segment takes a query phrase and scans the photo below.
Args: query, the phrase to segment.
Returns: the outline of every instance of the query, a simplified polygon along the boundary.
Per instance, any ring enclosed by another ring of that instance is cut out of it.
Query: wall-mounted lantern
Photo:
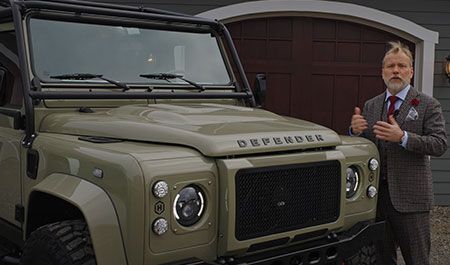
[[[445,65],[445,72],[450,83],[450,55],[446,58]]]

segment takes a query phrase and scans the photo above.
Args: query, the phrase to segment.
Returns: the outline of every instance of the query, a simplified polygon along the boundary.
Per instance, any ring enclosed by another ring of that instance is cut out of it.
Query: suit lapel
[[[373,116],[372,127],[378,120],[386,121],[386,117],[383,117],[383,109],[385,108],[385,104],[386,92],[385,92],[378,96],[374,102],[375,105],[374,110]],[[375,143],[378,147],[379,141],[379,139],[375,137]],[[370,128],[371,131],[374,128]]]

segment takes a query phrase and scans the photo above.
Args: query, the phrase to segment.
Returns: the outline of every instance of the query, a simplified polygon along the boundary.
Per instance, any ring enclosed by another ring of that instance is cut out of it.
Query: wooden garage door
[[[280,114],[312,121],[334,129],[341,134],[347,134],[350,119],[355,106],[362,106],[366,100],[384,91],[385,87],[381,77],[381,61],[388,46],[387,41],[399,40],[407,44],[414,52],[414,44],[406,41],[394,35],[364,25],[336,20],[300,17],[280,17],[248,20],[227,24],[241,59],[251,86],[257,73],[265,73],[267,77],[267,91],[265,108]]]

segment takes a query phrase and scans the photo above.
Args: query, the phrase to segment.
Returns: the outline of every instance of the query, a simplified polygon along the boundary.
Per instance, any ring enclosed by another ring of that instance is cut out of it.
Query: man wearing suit
[[[377,264],[396,264],[397,258],[396,251],[399,245],[407,265],[429,265],[430,239],[429,212],[434,206],[433,190],[429,156],[441,156],[447,149],[447,140],[444,120],[439,102],[434,98],[420,92],[410,85],[410,81],[413,75],[413,61],[411,53],[408,48],[399,42],[390,42],[392,47],[386,54],[383,60],[382,71],[382,77],[387,87],[385,92],[367,101],[362,112],[357,106],[351,120],[350,135],[366,137],[377,145],[380,155],[380,185],[377,212],[377,219],[387,221],[385,240],[377,243]]]

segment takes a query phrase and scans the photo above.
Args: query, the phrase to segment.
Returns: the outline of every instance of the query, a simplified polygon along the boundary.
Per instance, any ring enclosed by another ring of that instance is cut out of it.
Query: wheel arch
[[[28,237],[34,230],[43,225],[53,222],[63,221],[63,218],[78,219],[84,219],[88,226],[94,249],[98,265],[117,264],[127,264],[126,254],[122,235],[120,225],[114,205],[107,192],[95,184],[75,176],[59,173],[54,173],[45,178],[44,180],[32,188],[27,204],[26,211],[25,237]]]

